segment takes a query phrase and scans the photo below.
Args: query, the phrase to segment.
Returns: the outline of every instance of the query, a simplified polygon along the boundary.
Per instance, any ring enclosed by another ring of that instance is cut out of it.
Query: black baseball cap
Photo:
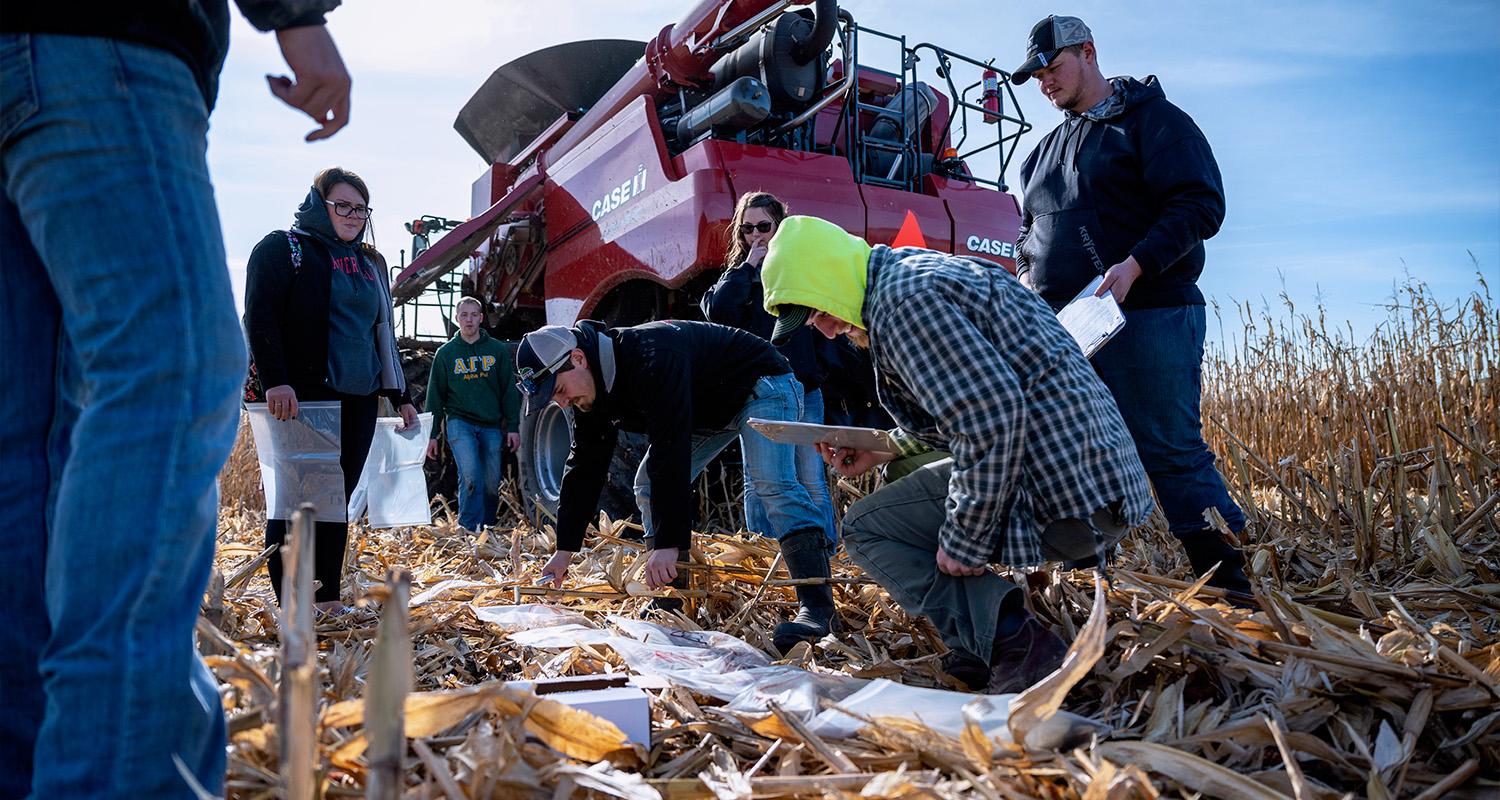
[[[812,311],[808,306],[785,303],[777,307],[777,318],[770,340],[773,345],[780,346],[786,344],[799,329],[804,326]]]
[[[1020,85],[1027,81],[1034,71],[1049,66],[1063,48],[1093,40],[1091,32],[1080,18],[1069,16],[1050,15],[1034,26],[1029,35],[1026,61],[1012,73],[1010,79],[1013,84]]]
[[[518,349],[516,360],[517,387],[525,399],[525,414],[529,416],[547,405],[552,399],[555,389],[555,381],[560,367],[567,362],[571,353],[577,346],[577,337],[569,327],[549,325],[525,335]]]

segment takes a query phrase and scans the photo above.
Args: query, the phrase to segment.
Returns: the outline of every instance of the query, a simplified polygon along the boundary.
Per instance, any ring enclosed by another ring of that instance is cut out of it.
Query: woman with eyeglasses
[[[388,397],[399,410],[402,431],[417,424],[417,412],[409,397],[392,326],[393,309],[387,264],[372,244],[365,243],[371,214],[367,185],[355,173],[334,166],[318,173],[289,230],[270,232],[255,248],[248,261],[244,323],[254,365],[271,415],[282,422],[296,417],[301,401],[339,401],[341,408],[340,457],[346,496],[355,489],[373,438],[380,396]],[[337,614],[344,610],[340,593],[348,523],[317,521],[315,549],[316,607],[324,613]],[[283,544],[289,522],[271,518],[266,525],[266,546]],[[279,550],[267,562],[272,585],[280,599],[282,560]]]
[[[737,203],[730,225],[726,270],[701,300],[701,309],[709,321],[745,330],[769,340],[776,318],[763,309],[760,267],[779,224],[788,215],[785,205],[771,193],[755,192],[743,194]],[[797,474],[816,505],[826,510],[824,540],[820,542],[781,541],[783,557],[793,578],[827,577],[828,563],[836,547],[837,529],[823,461],[812,447],[797,447]],[[822,423],[824,411],[821,389],[833,345],[811,328],[805,328],[779,349],[790,363],[805,392],[803,422]],[[826,585],[797,587],[801,610],[794,624],[802,624],[808,636],[820,636],[827,632],[827,620],[806,616],[806,609],[833,608],[831,592]],[[747,530],[767,534],[773,529],[760,500],[747,485],[744,500]]]

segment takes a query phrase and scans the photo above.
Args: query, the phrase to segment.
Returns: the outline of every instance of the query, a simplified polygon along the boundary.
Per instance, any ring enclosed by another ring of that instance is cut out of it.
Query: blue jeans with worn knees
[[[828,486],[826,466],[814,447],[798,446],[796,450],[796,469],[798,478],[816,504],[827,509],[824,530],[831,544],[837,542],[837,527]],[[772,529],[763,504],[752,483],[746,480],[744,491],[744,509],[747,531],[762,533]],[[802,422],[823,423],[823,398],[820,389],[804,393]],[[759,432],[751,432],[750,436],[760,436]]]
[[[480,426],[455,417],[448,417],[445,422],[447,439],[453,454],[458,481],[458,494],[459,524],[472,532],[495,522],[498,509],[498,492],[502,476],[502,460],[507,433],[502,429]]]
[[[1205,331],[1204,305],[1127,310],[1125,327],[1092,358],[1093,367],[1111,391],[1130,432],[1174,536],[1209,529],[1203,515],[1205,508],[1216,508],[1233,531],[1245,527],[1244,515],[1229,495],[1214,464],[1215,458],[1202,439],[1200,410],[1201,376]]]
[[[753,486],[766,508],[769,529],[759,533],[779,539],[792,531],[823,527],[831,504],[825,497],[820,506],[797,478],[795,446],[773,442],[746,424],[749,418],[798,421],[803,414],[801,385],[789,374],[759,378],[739,413],[723,429],[694,431],[689,479],[699,475],[707,464],[737,437],[741,437],[747,485]],[[656,524],[650,506],[651,490],[647,467],[651,454],[649,448],[637,472],[634,489],[647,537],[656,535]]]
[[[0,313],[0,385],[7,386],[0,432],[0,605],[7,613],[0,631],[0,797],[195,797],[175,761],[213,795],[223,791],[225,729],[216,683],[194,649],[193,630],[212,564],[217,512],[216,476],[232,447],[245,360],[206,161],[207,110],[192,73],[182,59],[159,49],[92,37],[0,34]]]

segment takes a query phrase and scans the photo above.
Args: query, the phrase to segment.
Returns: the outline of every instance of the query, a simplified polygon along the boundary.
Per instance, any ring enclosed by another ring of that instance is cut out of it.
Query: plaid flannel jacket
[[[954,467],[940,543],[949,556],[970,567],[995,561],[1019,567],[1043,562],[1038,535],[1049,522],[1066,518],[1089,518],[1094,511],[1122,499],[1126,524],[1141,525],[1153,509],[1148,481],[1131,438],[1111,395],[1046,303],[997,264],[919,249],[876,246],[870,256],[863,313],[877,372],[880,399],[901,427],[927,445],[953,453]]]

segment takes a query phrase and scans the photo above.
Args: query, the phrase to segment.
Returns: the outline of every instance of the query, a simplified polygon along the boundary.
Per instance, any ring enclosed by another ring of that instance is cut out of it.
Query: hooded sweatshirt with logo
[[[518,432],[520,401],[515,382],[513,365],[508,348],[481,328],[475,341],[469,344],[459,333],[438,349],[434,358],[426,396],[426,411],[431,412],[435,421],[457,418],[481,427],[502,429],[508,432]],[[431,436],[435,439],[439,436],[439,425],[434,423]]]
[[[1122,305],[1125,309],[1202,305],[1205,299],[1196,284],[1205,264],[1204,240],[1216,234],[1225,215],[1225,203],[1221,176],[1206,138],[1188,115],[1167,100],[1154,75],[1142,82],[1131,78],[1111,78],[1117,90],[1110,100],[1080,115],[1067,112],[1063,123],[1043,138],[1022,165],[1023,217],[1018,239],[1018,275],[1029,273],[1033,286],[1054,309],[1066,304],[1095,277],[1133,254],[1143,270]]]
[[[624,328],[605,329],[604,324],[586,319],[574,327],[579,349],[584,352],[597,390],[591,411],[573,410],[573,443],[560,489],[556,534],[558,550],[579,551],[587,524],[595,518],[598,499],[606,480],[620,430],[646,434],[648,442],[647,476],[651,483],[652,517],[658,522],[655,546],[659,549],[689,547],[691,535],[691,461],[693,431],[724,429],[741,412],[759,378],[793,372],[786,358],[766,341],[742,330],[704,322],[662,321]],[[609,337],[611,358],[601,358],[600,337]]]
[[[326,391],[357,395],[381,394],[398,406],[410,402],[392,327],[392,305],[386,263],[372,245],[344,243],[336,234],[321,196],[312,188],[296,213],[292,236],[300,251],[300,266],[294,258],[286,230],[266,235],[252,252],[247,265],[244,323],[247,339],[263,387],[291,385],[302,399],[320,399]]]

